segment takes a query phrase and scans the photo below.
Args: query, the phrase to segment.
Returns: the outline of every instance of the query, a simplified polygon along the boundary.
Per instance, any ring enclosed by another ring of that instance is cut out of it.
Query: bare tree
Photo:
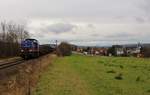
[[[12,22],[8,22],[7,24],[4,20],[4,22],[1,22],[0,27],[0,57],[3,56],[17,56],[15,55],[19,54],[19,45],[21,41],[27,38],[29,38],[29,32],[25,30],[25,26],[23,25],[16,24]]]

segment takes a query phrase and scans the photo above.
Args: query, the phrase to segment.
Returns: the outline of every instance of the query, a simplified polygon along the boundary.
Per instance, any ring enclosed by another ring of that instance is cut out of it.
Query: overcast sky
[[[26,25],[26,29],[30,32],[32,37],[38,39],[42,43],[49,43],[55,40],[62,41],[68,41],[74,44],[83,45],[99,45],[99,46],[115,44],[124,44],[131,43],[144,42],[142,43],[150,42],[150,0],[0,0],[0,21],[6,20],[10,21],[11,20],[16,22],[22,24]]]

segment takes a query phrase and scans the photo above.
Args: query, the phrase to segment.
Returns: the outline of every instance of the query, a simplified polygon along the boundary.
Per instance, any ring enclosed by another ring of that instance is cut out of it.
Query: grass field
[[[77,55],[73,55],[69,57],[59,58],[55,58],[52,65],[48,67],[48,69],[44,72],[40,78],[38,85],[34,92],[34,95],[150,95],[150,59],[144,59],[120,57],[102,57],[96,56],[96,57]]]

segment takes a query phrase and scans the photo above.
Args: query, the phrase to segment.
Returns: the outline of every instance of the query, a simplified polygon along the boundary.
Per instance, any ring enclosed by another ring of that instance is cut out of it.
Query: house
[[[141,48],[142,48],[141,44],[131,44],[127,45],[124,45],[125,51],[127,56],[132,56],[130,55],[135,56],[136,56],[141,53]]]
[[[142,57],[150,57],[150,44],[146,43],[148,44],[132,44],[124,45],[126,52],[127,56],[131,56]]]
[[[100,55],[104,56],[107,55],[107,48],[101,47],[96,47],[98,48],[94,48],[94,54],[96,55]]]
[[[150,44],[142,44],[141,53],[143,56],[144,57],[150,57]]]
[[[121,56],[124,55],[124,47],[120,45],[116,45],[114,46],[115,48],[115,52],[117,56]]]
[[[125,48],[121,45],[113,45],[112,47],[108,49],[108,54],[107,52],[108,55],[119,56],[123,56],[125,54],[124,49]]]

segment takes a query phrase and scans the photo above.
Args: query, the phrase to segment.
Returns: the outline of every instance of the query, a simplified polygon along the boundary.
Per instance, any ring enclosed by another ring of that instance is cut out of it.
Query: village
[[[113,45],[109,47],[92,47],[88,46],[90,47],[86,46],[88,47],[84,46],[80,46],[72,45],[72,50],[77,52],[82,53],[85,55],[89,55],[87,54],[93,55],[108,56],[125,56],[123,57],[127,56],[125,57],[129,56],[128,57],[132,56],[137,57],[150,57],[150,44],[129,44],[127,45]]]

